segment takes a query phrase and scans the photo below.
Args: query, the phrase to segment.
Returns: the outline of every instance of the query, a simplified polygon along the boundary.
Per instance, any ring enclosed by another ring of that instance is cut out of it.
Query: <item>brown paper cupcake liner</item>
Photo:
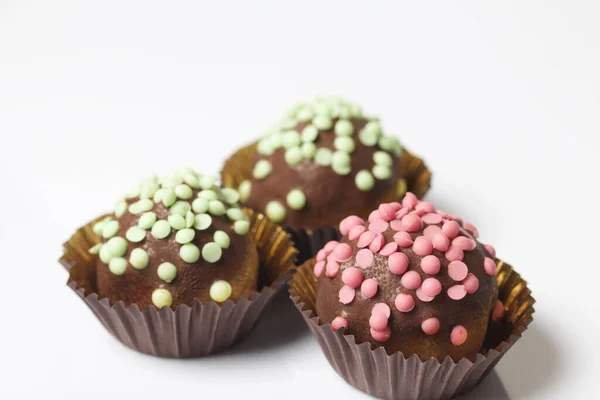
[[[533,319],[533,306],[535,302],[526,283],[510,265],[498,260],[496,277],[499,285],[499,299],[503,302],[506,312],[503,321],[490,325],[484,346],[472,360],[464,358],[456,362],[449,357],[440,360],[433,358],[423,362],[416,354],[406,358],[400,351],[389,356],[383,347],[373,350],[369,343],[356,343],[353,335],[343,334],[342,330],[334,331],[329,323],[324,323],[314,314],[316,295],[316,279],[313,273],[315,260],[311,260],[299,267],[290,284],[290,293],[292,299],[304,318],[310,330],[317,340],[330,364],[347,383],[372,396],[384,399],[449,399],[471,390],[488,375],[499,361],[521,336]]]
[[[293,246],[289,235],[280,227],[270,221],[264,216],[249,209],[244,209],[250,218],[252,234],[257,244],[261,265],[259,275],[259,283],[260,292],[253,292],[249,299],[241,298],[237,301],[227,300],[221,306],[215,302],[203,304],[197,299],[192,305],[181,305],[174,310],[168,307],[158,309],[151,305],[141,310],[137,304],[127,305],[120,301],[112,305],[107,298],[100,298],[96,293],[96,277],[94,263],[95,257],[88,253],[88,249],[100,241],[92,230],[94,221],[79,229],[64,246],[64,253],[59,261],[69,272],[68,286],[76,292],[90,308],[108,331],[125,345],[140,352],[160,357],[183,358],[203,356],[218,352],[229,348],[242,339],[251,331],[264,308],[277,292],[283,288],[293,273],[297,251]]]
[[[311,258],[329,241],[339,239],[340,235],[336,227],[323,227],[311,231],[306,229],[286,226],[286,231],[290,233],[299,252],[298,259],[298,265]],[[405,149],[401,157],[400,176],[402,176],[406,185],[401,192],[410,191],[420,198],[431,188],[431,173],[424,161]],[[225,163],[221,173],[221,177],[223,186],[237,189],[241,183],[251,175],[252,163],[257,150],[257,141],[236,151]],[[379,205],[374,204],[373,208]]]

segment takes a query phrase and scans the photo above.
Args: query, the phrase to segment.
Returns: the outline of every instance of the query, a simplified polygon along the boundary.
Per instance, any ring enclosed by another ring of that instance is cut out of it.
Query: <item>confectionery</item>
[[[342,220],[338,227],[343,236],[341,242],[331,241],[317,254],[313,272],[317,276],[316,312],[323,323],[330,323],[334,330],[344,329],[346,333],[354,335],[357,343],[370,342],[373,347],[384,347],[388,354],[402,352],[405,357],[416,354],[422,359],[451,357],[456,360],[474,356],[482,347],[490,321],[501,319],[505,309],[498,299],[496,275],[495,249],[491,246],[477,241],[479,235],[475,226],[436,208],[430,203],[418,200],[412,193],[407,193],[402,202],[383,203],[371,213],[366,221],[357,216],[350,216]]]
[[[136,304],[142,309],[150,305],[175,308],[181,304],[191,305],[196,298],[203,304],[212,301],[221,303],[229,299],[234,301],[242,297],[250,298],[250,294],[257,289],[259,264],[259,259],[255,243],[249,233],[250,227],[249,219],[239,205],[239,195],[236,190],[228,188],[221,189],[215,184],[216,177],[200,174],[186,167],[163,179],[153,175],[136,185],[129,194],[119,200],[113,213],[93,226],[94,232],[102,241],[88,250],[97,257],[95,262],[97,292],[100,298],[107,298],[113,303],[122,301],[127,305]]]
[[[397,200],[406,190],[406,182],[400,175],[400,162],[403,150],[397,138],[384,134],[378,118],[365,116],[359,105],[336,98],[318,98],[312,101],[299,103],[287,111],[279,124],[269,129],[258,143],[252,164],[250,176],[239,185],[239,192],[243,203],[267,215],[272,221],[294,228],[311,229],[334,226],[347,214],[363,215],[368,213],[374,204]]]

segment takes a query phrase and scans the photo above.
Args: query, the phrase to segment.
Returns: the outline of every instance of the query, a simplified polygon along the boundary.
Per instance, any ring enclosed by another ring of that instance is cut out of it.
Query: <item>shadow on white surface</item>
[[[485,378],[483,382],[471,391],[458,398],[460,400],[475,400],[479,399],[502,400],[510,400],[508,393],[496,371],[493,371],[489,376]]]

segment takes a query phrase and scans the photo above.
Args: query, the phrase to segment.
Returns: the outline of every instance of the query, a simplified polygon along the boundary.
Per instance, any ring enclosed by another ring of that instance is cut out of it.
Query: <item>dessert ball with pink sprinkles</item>
[[[343,237],[340,242],[330,242],[318,253],[314,271],[317,278],[317,314],[322,322],[330,322],[334,330],[345,329],[346,333],[354,335],[357,343],[370,342],[373,348],[383,346],[389,355],[400,350],[406,357],[416,354],[422,359],[451,357],[456,360],[476,354],[482,347],[490,321],[501,318],[505,311],[497,296],[495,250],[491,245],[480,243],[477,239],[479,235],[475,226],[436,208],[428,202],[420,201],[411,193],[407,193],[402,202],[382,204],[371,213],[367,221],[355,216],[344,218],[339,227]]]

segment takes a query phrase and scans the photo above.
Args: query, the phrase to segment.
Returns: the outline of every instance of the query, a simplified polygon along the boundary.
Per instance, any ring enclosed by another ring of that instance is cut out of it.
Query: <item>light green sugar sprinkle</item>
[[[211,286],[209,292],[210,297],[213,301],[221,303],[227,300],[231,295],[232,291],[232,287],[228,282],[223,280],[219,280],[214,282]]]
[[[341,176],[345,176],[351,173],[352,169],[351,166],[336,164],[332,164],[332,170],[337,174]]]
[[[305,122],[311,120],[314,116],[315,115],[313,111],[309,108],[304,108],[300,110],[299,110],[296,116],[296,119],[301,122]]]
[[[393,160],[389,153],[388,153],[384,151],[376,151],[373,156],[373,160],[376,165],[378,165],[390,167],[392,166]]]
[[[250,196],[252,188],[252,183],[248,180],[244,180],[244,181],[240,183],[238,190],[238,191],[240,195],[240,200],[242,203],[246,203]]]
[[[323,130],[326,131],[332,128],[333,122],[331,118],[327,116],[321,115],[317,115],[312,121],[313,125],[315,125],[319,130]]]
[[[239,220],[234,223],[233,228],[234,232],[239,235],[241,236],[245,235],[249,232],[250,226],[249,222],[244,220]]]
[[[178,198],[186,200],[191,198],[193,196],[193,192],[191,187],[185,184],[180,184],[182,185],[178,185],[175,189],[175,193]]]
[[[270,173],[272,169],[271,163],[269,161],[265,160],[261,160],[256,163],[256,164],[253,171],[253,175],[255,179],[261,180],[265,179]]]
[[[143,229],[137,226],[132,226],[127,230],[126,235],[127,240],[133,243],[138,243],[144,240],[146,236],[146,231]]]
[[[184,176],[184,183],[185,183],[191,187],[191,188],[198,189],[200,188],[200,185],[198,177],[192,173],[188,173],[188,174]]]
[[[316,126],[312,125],[308,125],[303,129],[302,134],[302,141],[306,143],[314,142],[317,139],[318,135],[318,129]]]
[[[300,135],[297,131],[291,130],[292,131],[287,131],[283,133],[282,140],[282,144],[284,148],[288,149],[292,147],[296,147],[301,145],[302,141]]]
[[[118,233],[120,227],[119,222],[114,220],[109,220],[103,227],[102,232],[102,236],[104,239],[108,239],[113,237],[114,236]]]
[[[283,221],[286,213],[285,208],[280,202],[276,201],[270,201],[266,206],[265,212],[268,218],[277,223]]]
[[[363,145],[370,147],[375,146],[377,143],[379,138],[379,134],[369,131],[362,129],[359,134],[359,139]]]
[[[290,166],[294,166],[299,164],[301,163],[303,159],[303,155],[301,150],[300,147],[292,147],[288,149],[287,149],[285,153],[285,159],[286,163]]]
[[[283,134],[279,132],[278,132],[269,136],[267,140],[269,141],[271,147],[275,150],[279,149],[282,145],[283,141]]]
[[[119,276],[124,274],[126,272],[127,266],[127,262],[124,258],[120,257],[115,257],[110,260],[109,265],[109,270],[114,274]]]
[[[194,239],[195,235],[195,230],[193,229],[187,228],[181,230],[176,233],[175,239],[177,243],[181,244],[185,244],[190,242]]]
[[[381,135],[382,131],[379,121],[375,120],[373,121],[369,121],[362,130],[366,131],[371,132],[379,136]]]
[[[212,224],[212,218],[210,215],[206,214],[199,214],[195,216],[195,223],[194,225],[195,229],[200,230],[205,230],[209,228]]]
[[[332,158],[332,164],[335,165],[346,166],[350,166],[351,164],[351,158],[349,154],[343,151],[337,151],[333,153]]]
[[[234,204],[238,203],[240,199],[240,195],[239,194],[235,189],[229,188],[224,188],[220,191],[222,191],[223,196],[226,203],[230,204]]]
[[[306,196],[302,190],[298,189],[292,189],[286,197],[286,201],[289,207],[294,210],[298,211],[304,208],[306,204]]]
[[[372,170],[373,174],[374,177],[380,180],[386,180],[392,177],[392,171],[390,167],[382,165],[375,165]]]
[[[210,243],[205,244],[202,250],[202,256],[205,261],[210,263],[214,263],[218,262],[221,258],[222,254],[222,248],[217,243],[213,242],[208,242]]]
[[[325,166],[327,166],[331,165],[333,154],[331,150],[327,148],[319,148],[316,153],[315,156],[315,162],[320,165]]]
[[[297,123],[297,120],[293,118],[284,118],[280,123],[280,127],[283,129],[291,129],[295,127]]]
[[[151,230],[152,235],[157,238],[160,239],[166,238],[170,234],[171,230],[171,228],[169,224],[166,220],[158,220],[153,226]]]
[[[189,203],[185,201],[177,201],[174,205],[170,207],[169,212],[172,214],[176,214],[185,217],[188,211],[191,211],[191,207]]]
[[[99,253],[99,257],[101,261],[105,264],[108,264],[113,257],[108,248],[106,245],[103,245],[100,249]]]
[[[214,242],[218,244],[221,248],[225,249],[229,248],[230,244],[230,239],[229,235],[225,232],[220,230],[217,230],[214,234],[213,238]]]
[[[149,211],[153,208],[154,204],[153,200],[147,199],[142,199],[134,203],[129,206],[129,210],[132,214],[136,214],[145,212]]]
[[[395,138],[388,136],[383,136],[379,138],[378,145],[384,150],[388,151],[392,151],[394,150],[396,146],[396,142]]]
[[[186,214],[185,221],[185,227],[187,228],[192,228],[195,222],[195,214],[190,211],[189,210]]]
[[[177,274],[177,268],[171,263],[167,262],[163,262],[158,266],[157,270],[157,274],[161,280],[166,281],[164,282],[170,283],[176,278]]]
[[[213,190],[206,189],[201,191],[198,194],[198,198],[201,198],[209,201],[218,199],[218,197],[217,193]]]
[[[156,191],[153,197],[154,204],[155,203],[157,203],[162,202],[162,198],[164,190],[165,189],[160,189]]]
[[[374,187],[375,181],[372,174],[366,170],[361,170],[356,174],[355,179],[355,183],[357,187],[360,191],[370,191]]]
[[[245,213],[240,209],[238,208],[231,208],[227,210],[227,217],[232,221],[244,220],[246,217]]]
[[[353,153],[355,150],[355,143],[353,138],[351,137],[344,136],[340,136],[335,138],[334,142],[334,146],[337,150],[346,152],[347,153]]]
[[[207,199],[203,198],[195,198],[191,206],[194,213],[204,213],[208,210],[209,202]]]
[[[215,176],[209,175],[204,175],[199,178],[199,184],[201,189],[206,190],[210,189],[214,186],[217,179]]]
[[[354,128],[351,122],[347,120],[343,119],[339,119],[336,123],[334,130],[337,135],[344,136],[350,136],[354,133]]]
[[[115,216],[118,218],[122,216],[125,212],[127,209],[127,203],[123,201],[123,202],[118,203],[115,209]]]
[[[173,215],[169,215],[167,220],[172,229],[179,230],[186,228],[186,219],[180,215],[176,214],[171,214]]]
[[[111,220],[110,217],[106,217],[106,218],[93,225],[93,231],[96,235],[100,236],[103,234],[103,230],[106,224]]]
[[[199,260],[200,256],[200,250],[195,244],[191,243],[185,243],[180,249],[180,256],[182,260],[188,263],[194,263]]]
[[[217,200],[214,200],[209,202],[209,210],[210,214],[217,216],[220,216],[225,214],[226,213],[226,209],[224,205],[221,201]]]
[[[313,143],[303,143],[302,147],[301,145],[301,150],[303,158],[309,160],[314,158],[317,151],[317,146]]]
[[[156,213],[152,212],[148,212],[144,214],[139,218],[138,222],[138,226],[143,229],[151,229],[154,224],[157,220],[157,218]]]
[[[103,244],[99,243],[89,248],[88,252],[93,255],[95,255],[99,253],[102,246],[102,245]]]
[[[148,253],[144,250],[140,248],[135,248],[131,253],[129,258],[129,262],[133,268],[140,270],[147,268],[149,262],[149,258]]]
[[[168,289],[160,288],[153,291],[151,298],[152,298],[152,303],[159,309],[166,307],[171,307],[173,300],[172,295]]]
[[[257,148],[257,150],[259,154],[269,156],[273,154],[276,149],[271,143],[270,139],[266,138],[259,141]]]
[[[170,188],[164,188],[162,191],[162,202],[165,207],[169,207],[173,205],[176,201],[177,197],[174,190]]]

